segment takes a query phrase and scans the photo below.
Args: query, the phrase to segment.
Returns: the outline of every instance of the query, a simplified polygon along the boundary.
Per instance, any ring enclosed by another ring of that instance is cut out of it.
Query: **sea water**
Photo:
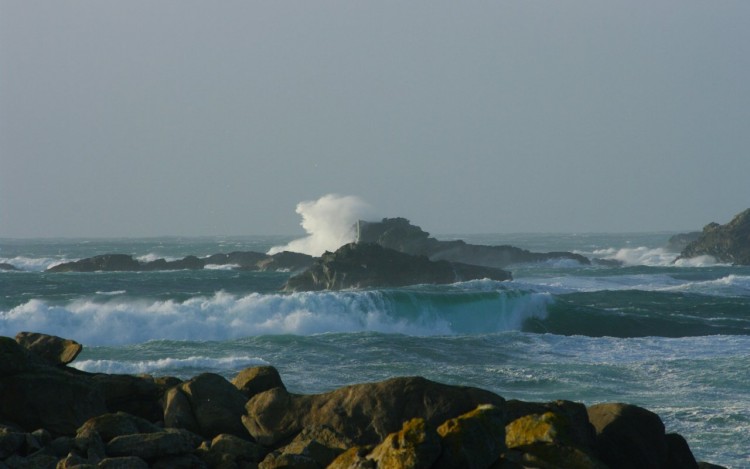
[[[291,241],[291,237],[0,240],[0,259],[22,270],[0,272],[0,335],[13,336],[20,331],[35,331],[74,339],[85,345],[73,367],[92,372],[168,375],[184,378],[211,371],[229,378],[247,366],[275,365],[291,392],[319,393],[349,384],[380,380],[395,376],[418,375],[444,383],[477,386],[509,398],[537,401],[565,399],[591,404],[617,401],[641,405],[661,415],[668,431],[684,435],[697,458],[735,468],[750,466],[750,268],[718,264],[709,258],[674,262],[678,254],[665,249],[670,233],[599,234],[442,235],[437,239],[463,239],[473,244],[509,244],[535,251],[569,250],[594,258],[621,262],[582,265],[570,260],[511,266],[513,282],[481,280],[442,286],[420,285],[398,288],[306,293],[281,293],[280,288],[291,273],[238,271],[223,265],[196,271],[65,273],[45,273],[51,265],[107,253],[128,253],[143,261],[237,251],[264,251]]]

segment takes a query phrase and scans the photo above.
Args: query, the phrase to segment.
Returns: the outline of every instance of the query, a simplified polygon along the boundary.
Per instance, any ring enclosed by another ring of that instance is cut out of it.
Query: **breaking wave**
[[[218,292],[211,296],[192,297],[184,301],[170,300],[145,300],[118,296],[103,299],[80,299],[64,303],[56,303],[35,299],[0,313],[0,335],[13,336],[20,330],[30,330],[66,337],[76,337],[78,341],[90,345],[132,344],[158,339],[179,340],[227,340],[259,335],[286,334],[307,335],[332,332],[352,332],[369,331],[424,336],[499,332],[509,330],[520,330],[527,319],[544,317],[552,297],[545,293],[533,293],[502,289],[499,282],[487,282],[479,289],[458,285],[447,290],[424,287],[408,289],[280,294],[253,294],[240,295]]]

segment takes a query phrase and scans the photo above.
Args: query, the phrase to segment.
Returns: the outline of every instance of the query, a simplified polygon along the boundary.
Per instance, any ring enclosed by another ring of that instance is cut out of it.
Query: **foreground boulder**
[[[454,262],[502,269],[513,264],[540,262],[552,260],[572,260],[585,265],[591,264],[590,260],[584,256],[569,252],[558,252],[538,253],[512,246],[490,246],[469,244],[461,240],[441,241],[434,238],[417,226],[412,225],[406,218],[385,218],[379,222],[371,222],[359,221],[356,225],[357,243],[375,243],[387,248],[410,254],[427,256],[432,260],[445,260]]]
[[[640,407],[621,403],[606,403],[592,406],[588,408],[589,419],[596,430],[596,450],[600,459],[612,469],[678,467],[686,469],[697,469],[697,463],[690,452],[680,441],[666,435],[664,425],[658,415]],[[675,467],[669,463],[679,463]]]
[[[0,467],[199,468],[392,468],[580,468],[587,469],[630,468],[634,469],[720,467],[696,461],[684,437],[666,433],[661,418],[648,410],[628,404],[599,404],[588,407],[569,401],[538,403],[504,399],[491,392],[476,388],[441,384],[419,377],[405,377],[348,386],[318,395],[289,394],[274,367],[245,368],[231,381],[210,372],[183,382],[175,379],[84,373],[47,360],[10,338],[0,336]],[[153,404],[165,405],[163,413],[153,413]],[[118,410],[114,407],[133,409],[141,415]]]
[[[706,255],[714,257],[719,262],[741,265],[750,265],[750,208],[736,215],[729,223],[723,225],[712,223],[706,225],[698,238],[687,245],[682,251],[678,259],[683,259]]]
[[[176,378],[166,377],[160,377],[156,378],[148,375],[133,376],[129,375],[97,373],[89,376],[91,380],[98,385],[104,396],[108,412],[125,412],[150,421],[159,421],[163,419],[163,408],[162,401],[167,391],[182,382]]]
[[[248,399],[259,393],[278,387],[286,389],[276,368],[269,366],[256,366],[242,370],[232,379],[231,383]]]
[[[224,433],[230,434],[241,438],[248,438],[248,434],[242,424],[241,417],[244,413],[244,409],[247,398],[233,385],[219,374],[205,373],[172,388],[166,393],[164,408],[164,422],[167,427],[183,428],[209,439]]]
[[[489,404],[484,404],[469,412],[446,421],[436,429],[442,441],[442,451],[438,461],[437,467],[488,467],[498,460],[505,449],[505,422],[507,418],[505,409]]]
[[[10,338],[0,337],[0,422],[11,422],[28,432],[43,428],[56,435],[73,435],[78,427],[88,419],[107,412],[104,396],[98,386],[86,377],[52,366],[42,358],[34,355]]]
[[[435,427],[450,418],[454,418],[475,408],[481,404],[492,404],[503,410],[505,399],[493,393],[476,388],[444,385],[419,377],[392,378],[382,382],[348,386],[327,393],[315,395],[293,395],[279,387],[256,395],[246,405],[247,414],[241,419],[249,432],[260,444],[273,446],[301,432],[303,428],[311,426],[327,426],[359,445],[378,444],[389,434],[399,430],[404,422],[417,417],[423,418],[427,424]]]
[[[509,272],[499,269],[440,261],[432,261],[423,255],[416,256],[383,247],[377,244],[351,243],[343,246],[333,253],[327,252],[306,271],[290,278],[284,289],[288,291],[334,290],[353,288],[396,287],[419,284],[445,284],[463,281],[486,278],[503,281],[512,279]]]
[[[45,334],[29,332],[20,332],[16,335],[15,339],[19,344],[36,355],[53,365],[65,365],[73,361],[82,350],[82,345],[75,341]]]

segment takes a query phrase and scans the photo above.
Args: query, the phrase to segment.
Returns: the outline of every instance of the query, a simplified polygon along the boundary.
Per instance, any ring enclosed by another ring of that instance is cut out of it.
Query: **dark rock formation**
[[[199,270],[211,265],[230,265],[242,270],[272,271],[276,270],[291,271],[300,271],[310,266],[315,258],[306,254],[283,252],[272,255],[249,251],[247,252],[234,252],[227,254],[221,253],[202,258],[194,256],[187,256],[182,259],[170,261],[159,259],[147,262],[141,262],[126,254],[107,254],[56,265],[49,268],[47,272],[85,272],[108,271],[151,271],[174,270]]]
[[[4,270],[7,271],[18,271],[19,269],[13,265],[8,263],[0,263],[0,271]]]
[[[551,428],[555,428],[554,437],[547,442],[552,443],[564,443],[589,450],[595,447],[596,441],[596,432],[589,420],[587,409],[583,404],[561,400],[545,403],[538,403],[510,400],[506,402],[509,422],[514,422],[525,417],[532,415],[541,417],[550,414],[554,415],[554,419],[547,419],[546,423]],[[529,434],[523,434],[517,427],[515,432],[511,432],[517,443],[529,443]],[[537,443],[542,437],[538,431],[533,440]],[[544,425],[544,419],[540,419],[539,424]],[[517,446],[515,443],[510,446]]]
[[[309,267],[314,262],[314,258],[306,254],[284,251],[265,258],[259,261],[255,265],[257,270],[264,271],[298,271]]]
[[[147,420],[122,412],[104,414],[87,420],[77,431],[77,435],[87,434],[90,432],[94,432],[98,433],[103,442],[107,443],[116,437],[126,435],[145,433],[154,433],[162,431],[164,429]]]
[[[713,256],[717,261],[741,265],[750,265],[750,209],[747,209],[734,217],[729,223],[722,225],[711,223],[705,226],[699,238],[686,246],[682,251],[678,259],[689,258],[705,255]]]
[[[664,426],[659,416],[647,410],[633,405],[617,403],[606,403],[588,407],[589,420],[596,429],[596,447],[599,458],[612,469],[639,468],[656,468],[667,467],[667,461],[688,461],[692,458],[692,463],[682,467],[686,469],[697,468],[694,458],[671,454],[672,449],[682,453],[684,449],[679,442],[669,445]]]
[[[476,388],[444,385],[419,377],[392,378],[382,382],[348,386],[327,393],[316,395],[293,395],[279,387],[254,396],[246,405],[247,416],[243,416],[243,423],[255,440],[267,446],[274,446],[294,436],[308,426],[327,426],[359,445],[377,444],[389,434],[400,430],[404,422],[417,417],[424,418],[428,424],[436,427],[444,421],[475,409],[479,404],[493,404],[500,409],[504,409],[504,399],[496,394]]]
[[[441,441],[435,429],[431,427],[421,418],[415,418],[403,423],[401,430],[390,434],[370,452],[368,458],[376,463],[377,467],[410,468],[430,468],[441,453]],[[456,465],[452,467],[472,467],[468,465]],[[490,463],[499,458],[499,452],[496,457]]]
[[[445,261],[432,261],[423,255],[416,256],[386,248],[378,244],[368,243],[350,243],[340,248],[334,253],[327,252],[306,271],[289,279],[285,287],[287,291],[335,290],[351,288],[394,287],[418,284],[444,284],[476,279],[487,278],[498,280],[510,280],[511,274],[499,269],[453,263]]]
[[[247,437],[247,433],[244,428],[240,418],[244,412],[244,407],[247,399],[243,393],[221,376],[211,373],[204,373],[190,380],[173,387],[166,393],[164,406],[164,421],[166,427],[183,428],[207,438],[212,438],[220,434],[226,433],[241,437]]]
[[[411,254],[418,255],[430,256],[440,251],[463,245],[463,241],[439,241],[417,226],[413,225],[405,218],[398,217],[396,218],[385,218],[378,222],[359,221],[356,226],[357,242],[362,243],[375,243],[387,248]]]
[[[263,468],[458,468],[520,468],[524,467],[608,469],[627,468],[720,468],[712,464],[696,462],[685,439],[676,434],[667,434],[660,418],[648,410],[628,404],[599,404],[588,407],[569,401],[542,403],[507,401],[492,392],[476,388],[441,384],[419,377],[394,378],[380,382],[353,385],[316,395],[297,395],[287,392],[275,369],[266,366],[243,370],[230,382],[220,376],[208,373],[184,382],[173,379],[84,373],[44,359],[11,338],[0,337],[0,467],[199,468],[256,467]],[[146,418],[108,408],[116,404],[151,411],[133,402],[150,402],[155,393],[164,404],[163,412]],[[139,396],[131,400],[124,398],[130,391]]]
[[[133,456],[146,460],[151,460],[167,456],[171,456],[191,453],[201,442],[201,438],[185,430],[177,429],[167,429],[161,432],[128,434],[115,437],[106,445],[106,454],[115,457]]]
[[[222,434],[209,441],[204,441],[195,453],[211,468],[250,467],[255,467],[258,461],[262,461],[268,451],[263,447],[259,445],[232,435]]]
[[[175,378],[156,378],[146,375],[135,376],[118,374],[102,374],[87,375],[98,386],[105,400],[106,406],[109,412],[124,412],[151,421],[163,420],[163,414],[162,401],[167,390],[178,385],[181,381]],[[83,373],[70,368],[70,372]]]
[[[441,439],[443,448],[437,462],[437,467],[489,467],[500,458],[501,454],[506,450],[506,431],[505,424],[508,420],[505,409],[489,404],[479,406],[473,410],[457,417],[447,420],[437,428],[437,432]]]
[[[261,261],[266,260],[269,256],[262,253],[250,251],[236,251],[228,254],[218,253],[204,258],[205,265],[236,265],[245,268],[256,266]]]
[[[500,268],[513,264],[537,262],[558,259],[570,259],[586,265],[590,264],[590,260],[584,256],[568,252],[537,253],[511,246],[489,246],[468,244],[461,240],[441,241],[431,237],[419,227],[411,224],[406,218],[385,218],[380,222],[358,222],[356,228],[358,234],[357,243],[375,243],[387,248],[410,254],[427,256],[432,260],[444,260],[482,266]]]
[[[269,366],[257,366],[244,369],[241,371],[232,379],[231,383],[248,399],[259,393],[278,387],[286,389],[276,368]]]
[[[0,421],[12,422],[26,431],[32,431],[43,428],[55,435],[68,435],[75,434],[76,429],[88,419],[107,412],[104,398],[97,386],[90,380],[49,364],[42,359],[32,355],[14,340],[9,338],[0,338],[0,362],[4,362],[8,359],[13,360],[13,364],[4,363],[0,368]]]
[[[83,272],[106,271],[133,271],[142,270],[141,264],[130,255],[120,254],[105,254],[72,262],[64,263],[53,266],[48,269],[49,272]]]
[[[289,443],[267,455],[260,465],[264,468],[307,467],[315,468],[320,467],[326,467],[337,457],[349,448],[353,446],[353,442],[330,427],[324,426],[311,426],[304,429]]]

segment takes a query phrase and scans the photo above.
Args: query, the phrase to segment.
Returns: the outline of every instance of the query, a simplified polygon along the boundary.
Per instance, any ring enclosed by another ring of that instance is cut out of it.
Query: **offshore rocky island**
[[[398,377],[379,382],[352,385],[315,395],[289,393],[275,368],[268,366],[250,367],[238,373],[231,381],[209,372],[185,381],[176,378],[88,373],[67,366],[83,348],[77,342],[47,335],[23,332],[14,338],[0,337],[0,467],[23,468],[465,468],[513,469],[518,468],[716,468],[721,466],[696,462],[687,442],[679,434],[667,433],[659,416],[643,408],[623,403],[606,403],[589,406],[569,401],[539,402],[507,400],[492,392],[472,387],[446,385],[418,377]]]
[[[573,261],[583,265],[617,263],[613,260],[593,259],[571,252],[533,252],[509,245],[491,246],[470,244],[460,240],[440,241],[405,218],[385,218],[378,222],[358,221],[353,228],[355,232],[354,242],[319,257],[288,251],[270,254],[249,251],[214,254],[206,257],[188,256],[182,259],[169,261],[164,259],[142,262],[126,254],[106,254],[51,266],[47,272],[143,271],[203,269],[209,266],[231,266],[238,270],[277,271],[282,270],[296,273],[283,288],[288,291],[383,287],[393,287],[421,283],[443,284],[482,278],[497,280],[509,280],[513,277],[506,267],[519,264],[561,260]],[[750,265],[750,208],[735,216],[728,224],[709,223],[702,231],[675,235],[669,241],[670,248],[681,252],[677,260],[709,255],[719,262],[741,265]],[[12,264],[2,264],[0,269],[17,270]]]
[[[592,263],[587,257],[569,252],[538,253],[511,246],[494,246],[472,245],[460,240],[439,241],[404,218],[386,218],[379,222],[358,221],[353,228],[356,233],[355,242],[344,245],[334,252],[326,252],[320,257],[286,251],[271,255],[257,252],[242,252],[220,253],[205,257],[188,256],[182,259],[170,261],[164,259],[142,262],[126,254],[106,254],[56,265],[48,269],[50,273],[112,271],[141,271],[203,269],[209,266],[231,266],[236,269],[263,271],[284,270],[297,273],[282,288],[287,291],[314,290],[335,290],[353,288],[394,287],[417,284],[442,284],[486,278],[494,280],[511,280],[512,274],[504,269],[510,265],[551,260],[570,260],[584,264]]]

